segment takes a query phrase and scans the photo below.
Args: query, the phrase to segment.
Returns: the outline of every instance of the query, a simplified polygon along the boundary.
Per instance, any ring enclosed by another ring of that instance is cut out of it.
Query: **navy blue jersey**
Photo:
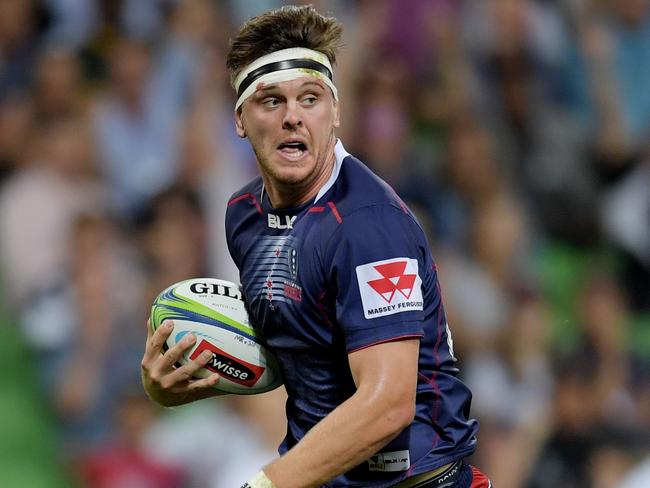
[[[281,454],[294,446],[312,427],[353,394],[356,390],[347,359],[349,353],[384,342],[408,338],[420,338],[416,415],[412,424],[368,461],[330,482],[327,486],[386,486],[406,477],[426,472],[472,453],[476,446],[477,421],[469,419],[471,392],[457,377],[451,339],[443,308],[436,270],[424,233],[414,216],[389,187],[358,160],[346,153],[339,141],[335,147],[336,163],[332,176],[313,201],[296,208],[274,209],[264,191],[261,177],[234,194],[228,205],[226,220],[227,241],[231,255],[239,269],[242,287],[252,323],[258,327],[279,359],[288,395],[287,407],[288,432],[280,448]]]

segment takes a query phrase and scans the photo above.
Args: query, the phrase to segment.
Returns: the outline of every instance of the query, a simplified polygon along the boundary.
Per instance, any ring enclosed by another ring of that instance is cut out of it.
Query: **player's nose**
[[[283,128],[289,130],[293,130],[297,127],[302,126],[302,117],[300,112],[300,108],[296,100],[287,102],[283,120]]]

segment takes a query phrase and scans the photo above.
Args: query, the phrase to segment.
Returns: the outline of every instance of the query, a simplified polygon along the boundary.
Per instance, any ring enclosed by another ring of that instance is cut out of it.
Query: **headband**
[[[291,80],[302,77],[309,76],[315,77],[323,81],[331,90],[335,99],[338,100],[337,90],[333,82],[333,73],[331,64],[327,56],[320,52],[305,48],[290,48],[274,52],[259,58],[242,70],[235,79],[233,84],[237,94],[236,110],[242,105],[244,101],[256,91],[258,84],[262,82],[268,84]]]

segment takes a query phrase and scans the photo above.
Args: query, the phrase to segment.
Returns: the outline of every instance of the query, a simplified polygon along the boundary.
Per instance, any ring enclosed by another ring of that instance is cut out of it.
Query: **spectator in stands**
[[[110,54],[111,85],[94,110],[94,126],[100,163],[104,177],[109,186],[113,205],[123,219],[132,220],[143,210],[151,197],[173,183],[178,173],[178,145],[179,129],[183,113],[183,103],[181,95],[171,86],[162,83],[152,52],[144,43],[131,39],[122,39],[116,43]]]

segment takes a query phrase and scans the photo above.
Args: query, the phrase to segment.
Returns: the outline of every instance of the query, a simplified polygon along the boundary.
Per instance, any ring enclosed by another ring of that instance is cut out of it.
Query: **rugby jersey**
[[[458,379],[450,332],[444,312],[436,268],[425,234],[412,213],[391,188],[357,159],[347,153],[339,140],[335,148],[335,164],[332,175],[312,202],[293,208],[273,209],[259,177],[234,194],[228,204],[226,219],[227,242],[231,256],[239,269],[242,288],[252,324],[260,330],[268,345],[278,357],[288,396],[286,408],[288,427],[286,436],[279,449],[281,455],[296,444],[312,427],[356,391],[347,358],[348,353],[380,343],[412,337],[420,339],[420,349],[415,418],[411,425],[366,462],[331,481],[325,486],[387,486],[407,477],[426,472],[471,454],[476,448],[477,421],[470,418],[471,391]]]

